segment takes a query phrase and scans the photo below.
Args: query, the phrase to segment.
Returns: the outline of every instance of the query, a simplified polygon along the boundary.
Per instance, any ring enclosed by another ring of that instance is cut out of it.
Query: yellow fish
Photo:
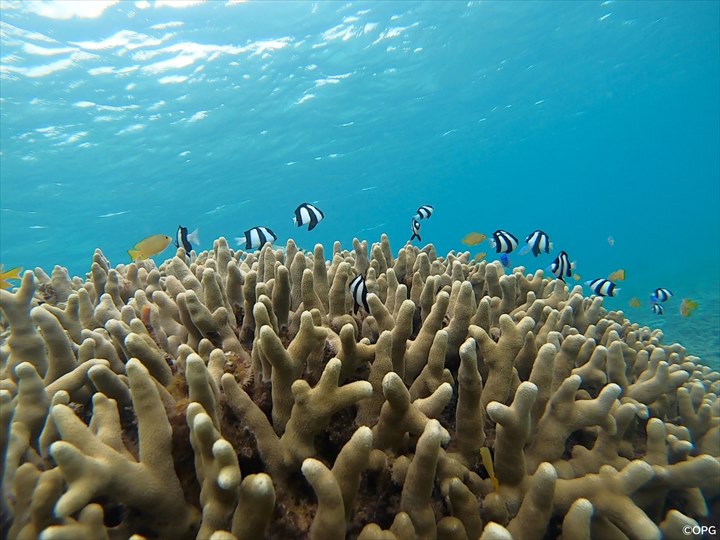
[[[0,285],[2,289],[9,289],[13,286],[10,282],[10,280],[20,280],[21,278],[20,274],[23,268],[19,267],[15,267],[7,271],[4,271],[2,265],[0,265]]]
[[[487,255],[485,252],[480,252],[474,257],[474,261],[478,263],[485,259]]]
[[[683,317],[687,317],[691,315],[694,310],[698,307],[698,303],[690,299],[685,298],[687,299],[683,299],[680,308],[680,312]]]
[[[492,457],[489,448],[485,447],[481,447],[480,451],[482,463],[488,474],[492,482],[495,493],[499,490],[499,482],[495,475]]]
[[[613,281],[621,281],[625,280],[625,271],[624,269],[620,269],[614,272],[613,272],[608,276],[608,280]]]
[[[463,243],[469,246],[474,246],[479,244],[483,242],[487,238],[485,234],[474,232],[467,234],[462,240],[462,244]]]
[[[581,280],[581,276],[577,273],[573,275],[573,279],[576,281],[580,281]]]
[[[638,308],[642,305],[641,304],[640,300],[636,297],[635,297],[631,299],[629,303],[630,307],[637,308]]]
[[[144,239],[135,245],[132,249],[128,250],[128,253],[133,261],[140,261],[163,252],[169,245],[172,240],[168,235],[153,235]]]

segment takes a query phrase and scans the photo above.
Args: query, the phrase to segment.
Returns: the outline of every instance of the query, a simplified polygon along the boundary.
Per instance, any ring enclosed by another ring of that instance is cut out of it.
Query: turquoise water
[[[538,227],[548,233],[556,248],[567,250],[584,282],[624,267],[628,276],[618,297],[605,301],[610,309],[623,309],[632,320],[662,327],[668,341],[679,341],[709,364],[720,364],[720,60],[720,3],[716,2],[230,2],[132,2],[26,3],[3,1],[0,61],[0,261],[7,267],[66,266],[72,274],[85,275],[96,246],[115,264],[129,261],[126,251],[149,234],[174,234],[178,224],[199,229],[205,250],[218,235],[233,238],[256,224],[272,228],[282,244],[291,236],[303,247],[339,240],[348,248],[354,236],[374,241],[385,231],[396,250],[410,237],[410,218],[420,204],[434,204],[436,213],[422,224],[422,241],[434,243],[440,252],[466,249],[460,241],[467,233],[505,229],[522,238]],[[302,202],[315,202],[327,217],[312,233],[292,226],[293,209]],[[675,291],[663,317],[652,316],[647,297],[656,286]],[[545,268],[553,257],[511,254],[512,264]],[[700,308],[687,320],[676,313],[682,297],[699,301]],[[641,309],[628,307],[634,295],[643,300]],[[491,252],[487,242],[471,250]]]

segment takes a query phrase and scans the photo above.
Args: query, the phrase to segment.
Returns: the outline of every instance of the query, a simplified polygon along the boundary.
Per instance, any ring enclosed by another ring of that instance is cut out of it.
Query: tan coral
[[[55,513],[60,516],[68,516],[84,507],[94,496],[110,493],[131,507],[150,509],[157,529],[178,538],[185,537],[191,532],[195,519],[194,512],[185,504],[180,485],[169,460],[171,428],[157,391],[146,369],[136,360],[130,360],[127,366],[133,403],[138,419],[140,454],[138,463],[128,455],[119,438],[121,432],[115,431],[113,440],[104,443],[84,425],[68,407],[56,404],[51,413],[63,439],[51,446],[50,451],[70,488],[56,503]],[[118,414],[116,408],[106,420],[118,422],[113,417]]]
[[[575,479],[557,481],[554,502],[555,511],[565,514],[577,499],[585,497],[599,514],[607,518],[632,540],[642,540],[661,537],[659,529],[634,503],[629,496],[653,477],[653,471],[649,465],[640,461],[633,461],[620,472],[608,465],[603,466],[598,474],[593,474]]]
[[[611,433],[617,431],[614,419],[609,413],[611,407],[619,395],[621,390],[617,385],[607,385],[595,400],[575,400],[575,394],[581,382],[580,376],[574,375],[567,378],[550,400],[545,413],[539,422],[538,431],[542,436],[534,439],[528,451],[528,467],[532,472],[543,461],[553,461],[560,458],[564,449],[566,440],[572,432],[582,427],[598,425]]]
[[[677,526],[704,522],[718,496],[720,441],[720,375],[676,344],[664,346],[662,333],[627,321],[622,312],[606,311],[601,297],[583,298],[582,289],[521,267],[508,272],[498,263],[471,263],[468,251],[439,257],[434,247],[403,246],[394,257],[387,236],[373,244],[356,239],[350,251],[335,242],[330,262],[319,244],[310,254],[288,240],[285,251],[266,245],[258,252],[233,251],[221,237],[210,251],[186,254],[182,248],[158,267],[150,260],[113,267],[98,249],[87,278],[71,278],[64,269],[27,271],[17,292],[0,292],[0,393],[3,464],[3,510],[12,520],[10,538],[82,538],[201,537],[219,540],[302,537],[415,538],[538,538],[562,523],[562,538],[677,536]],[[353,314],[349,280],[365,274],[371,313]],[[494,454],[494,467],[481,465],[481,448]]]

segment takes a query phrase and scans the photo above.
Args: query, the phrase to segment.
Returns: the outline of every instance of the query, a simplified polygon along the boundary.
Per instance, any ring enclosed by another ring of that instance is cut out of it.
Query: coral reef
[[[499,263],[473,262],[467,252],[438,256],[433,246],[404,246],[394,256],[386,236],[373,245],[355,239],[351,252],[335,243],[329,262],[321,245],[306,254],[290,240],[283,250],[267,245],[255,252],[233,251],[221,237],[210,251],[188,254],[182,249],[157,267],[151,259],[113,267],[98,249],[86,278],[71,278],[64,269],[27,271],[15,292],[0,290],[1,534],[10,539],[287,539],[394,539],[681,538],[683,526],[711,525],[720,508],[720,376],[677,344],[664,345],[661,332],[629,322],[622,313],[605,310],[600,297],[583,298],[582,289],[519,267],[508,273]],[[369,311],[355,314],[348,284],[359,273],[366,278]]]

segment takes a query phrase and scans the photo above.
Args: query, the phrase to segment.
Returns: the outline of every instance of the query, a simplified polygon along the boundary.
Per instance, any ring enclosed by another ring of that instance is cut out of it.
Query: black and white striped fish
[[[651,300],[653,303],[658,302],[664,302],[674,295],[669,289],[665,288],[657,288],[651,296]]]
[[[364,277],[359,275],[351,281],[349,288],[354,302],[354,307],[353,311],[356,315],[360,307],[364,309],[366,313],[369,313],[369,307],[367,301],[367,289]]]
[[[434,211],[434,207],[430,205],[423,205],[418,208],[414,218],[419,219],[425,219],[431,217]]]
[[[663,315],[664,311],[664,307],[659,304],[653,304],[652,309],[653,313],[659,315]]]
[[[192,251],[192,245],[190,244],[200,245],[200,242],[198,234],[198,229],[196,229],[188,235],[188,229],[185,227],[179,226],[176,232],[175,240],[174,242],[176,247],[178,248],[182,246],[188,254]]]
[[[492,234],[492,238],[490,241],[491,246],[496,250],[496,253],[510,253],[518,246],[518,240],[515,236],[508,232],[503,230],[497,230]]]
[[[411,243],[414,239],[416,239],[420,242],[422,241],[419,232],[420,234],[420,222],[416,219],[413,216],[411,224],[411,229],[412,235],[410,239]]]
[[[309,224],[308,231],[312,231],[318,223],[324,219],[324,214],[320,209],[309,203],[303,203],[297,207],[294,212],[293,222],[299,227]]]
[[[522,255],[531,250],[535,257],[539,256],[541,252],[549,253],[553,246],[552,242],[549,241],[549,236],[544,232],[540,230],[536,230],[526,238],[526,246],[523,247],[520,253]]]
[[[594,293],[600,296],[615,296],[615,294],[621,290],[612,282],[603,278],[599,278],[597,279],[585,282],[590,288]]]
[[[549,268],[555,277],[563,281],[565,277],[571,277],[572,273],[571,270],[575,267],[575,263],[570,261],[568,255],[565,251],[561,251],[554,261],[551,263]]]
[[[272,243],[276,241],[277,237],[271,229],[262,226],[258,226],[247,230],[244,233],[244,238],[240,237],[236,237],[236,241],[238,245],[242,245],[243,241],[245,244],[245,249],[256,249],[261,247],[267,242]]]

